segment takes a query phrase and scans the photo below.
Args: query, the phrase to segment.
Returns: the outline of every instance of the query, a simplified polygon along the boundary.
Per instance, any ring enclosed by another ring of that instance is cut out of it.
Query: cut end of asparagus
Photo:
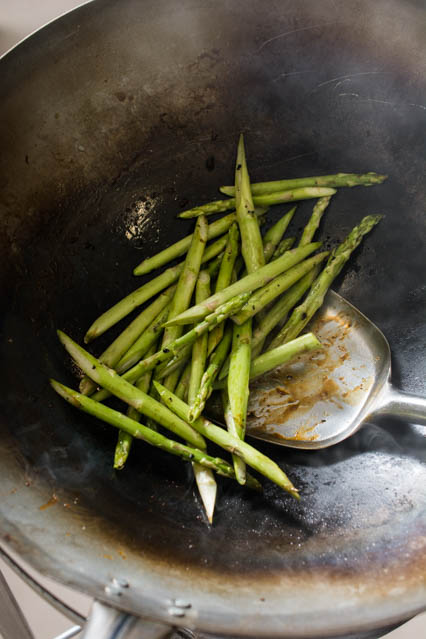
[[[217,484],[211,471],[198,464],[193,464],[194,473],[200,496],[202,500],[206,515],[210,524],[212,525],[217,493]]]
[[[78,401],[77,397],[73,396],[73,395],[67,387],[52,378],[49,381],[49,382],[54,391],[67,401],[77,408],[80,406],[80,402]]]

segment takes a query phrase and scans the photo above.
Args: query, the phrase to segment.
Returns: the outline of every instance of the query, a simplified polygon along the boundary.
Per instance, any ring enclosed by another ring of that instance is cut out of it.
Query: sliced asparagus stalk
[[[249,291],[253,291],[269,283],[271,280],[301,261],[316,250],[321,246],[321,242],[315,242],[308,245],[287,251],[284,255],[260,268],[257,272],[252,272],[229,286],[225,289],[216,293],[200,304],[192,307],[183,313],[175,317],[167,322],[168,325],[193,323],[201,320],[218,307],[238,295]]]
[[[170,439],[121,413],[75,391],[52,379],[50,382],[53,389],[67,401],[75,407],[127,433],[133,438],[138,438],[168,453],[178,456],[187,461],[195,461],[203,467],[213,470],[219,474],[229,478],[235,479],[235,474],[233,468],[221,458],[208,456],[205,451],[185,445]],[[255,490],[261,490],[261,485],[256,479],[250,476],[247,482],[247,486]]]
[[[326,266],[314,282],[304,302],[294,309],[289,319],[270,345],[271,349],[281,344],[288,342],[297,337],[323,303],[324,297],[329,287],[340,272],[352,253],[362,241],[364,235],[370,232],[383,216],[379,215],[370,215],[363,218],[360,224],[353,229],[342,243],[332,252]]]
[[[136,308],[175,282],[179,277],[183,269],[184,263],[181,263],[169,268],[159,275],[142,286],[132,292],[98,317],[88,330],[84,339],[85,343],[88,343],[103,333],[122,319]],[[202,262],[205,263],[212,259],[224,250],[227,241],[226,236],[217,240],[207,247],[204,252]]]
[[[278,180],[266,182],[252,183],[252,195],[261,195],[278,191],[302,188],[307,187],[329,187],[336,188],[341,187],[370,186],[382,183],[388,177],[373,172],[369,172],[364,174],[344,173],[311,177]],[[235,186],[224,186],[219,189],[224,195],[235,196]]]
[[[337,191],[333,188],[323,187],[303,187],[290,190],[284,190],[277,192],[270,192],[260,195],[253,196],[253,204],[257,207],[268,207],[273,205],[310,199],[314,199],[325,196],[332,195]],[[186,219],[196,217],[200,215],[208,215],[227,211],[236,208],[236,199],[233,197],[228,199],[211,202],[188,210],[180,213],[178,217]]]

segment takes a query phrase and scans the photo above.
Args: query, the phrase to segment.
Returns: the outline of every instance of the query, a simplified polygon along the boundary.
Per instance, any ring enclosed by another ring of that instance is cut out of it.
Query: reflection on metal
[[[1,571],[0,572],[0,635],[5,639],[34,639],[33,635],[23,614]]]

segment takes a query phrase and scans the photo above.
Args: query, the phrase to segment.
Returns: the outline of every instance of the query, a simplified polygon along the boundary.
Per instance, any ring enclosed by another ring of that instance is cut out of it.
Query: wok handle
[[[82,639],[164,639],[170,636],[172,628],[164,624],[145,621],[134,616],[109,606],[98,601],[94,601],[89,618],[83,632]]]
[[[417,424],[426,425],[426,398],[400,391],[389,384],[380,398],[379,405],[374,409],[373,416],[384,415],[389,415],[402,418],[413,424]]]

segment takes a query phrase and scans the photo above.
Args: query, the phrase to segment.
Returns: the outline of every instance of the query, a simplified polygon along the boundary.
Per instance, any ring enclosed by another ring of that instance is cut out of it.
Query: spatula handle
[[[381,397],[379,406],[374,409],[374,415],[388,415],[402,418],[410,423],[426,425],[426,398],[401,391],[389,385]]]

